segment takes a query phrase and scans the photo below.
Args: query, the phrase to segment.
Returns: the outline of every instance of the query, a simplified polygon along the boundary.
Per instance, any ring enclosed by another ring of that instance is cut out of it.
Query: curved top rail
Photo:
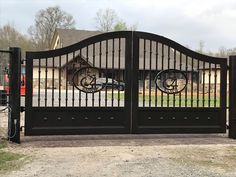
[[[199,53],[189,49],[178,43],[174,41],[163,36],[158,35],[151,33],[138,31],[134,34],[139,38],[143,39],[147,39],[151,41],[156,41],[160,43],[162,43],[182,53],[183,54],[196,59],[207,62],[213,62],[217,64],[225,63],[227,60],[227,58],[223,58],[210,56],[202,54]]]
[[[47,58],[59,56],[71,53],[84,47],[89,45],[94,44],[101,41],[117,38],[125,38],[132,37],[132,32],[130,31],[120,31],[118,32],[112,32],[104,33],[94,36],[90,37],[72,45],[57,49],[53,50],[41,51],[27,51],[26,54],[26,58],[31,59]]]
[[[219,64],[224,63],[226,62],[226,58],[222,58],[214,57],[198,53],[185,47],[182,45],[172,40],[162,36],[155,34],[146,32],[136,31],[120,31],[118,32],[111,32],[105,33],[90,37],[79,42],[66,47],[53,50],[43,51],[30,51],[26,52],[26,58],[30,59],[34,59],[54,57],[71,53],[84,47],[102,41],[117,38],[128,38],[132,39],[132,35],[139,38],[144,39],[146,39],[152,41],[156,41],[163,44],[168,46],[180,52],[185,55],[189,56],[202,61],[214,63]]]

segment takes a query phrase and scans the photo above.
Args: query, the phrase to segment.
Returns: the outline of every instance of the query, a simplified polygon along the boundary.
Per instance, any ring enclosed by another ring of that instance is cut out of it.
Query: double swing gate
[[[219,58],[203,55],[190,50],[167,38],[153,34],[141,32],[122,31],[106,33],[91,37],[70,46],[49,51],[33,52],[26,52],[26,78],[25,113],[25,135],[58,135],[75,134],[152,133],[225,133],[228,126],[230,138],[236,138],[236,113],[234,109],[236,97],[236,56],[230,56],[228,68],[226,58]],[[14,98],[19,98],[19,80],[12,91],[17,96]],[[229,119],[226,119],[226,110],[229,106]],[[19,142],[19,131],[16,132],[18,139],[12,141]],[[227,98],[229,94],[229,105],[227,105]],[[227,70],[229,78],[227,82]],[[15,58],[19,60],[20,56]]]
[[[26,52],[26,90],[25,135],[93,134],[119,133],[226,133],[226,112],[227,60],[223,58],[216,58],[196,53],[164,37],[148,33],[123,31],[119,32],[106,33],[91,37],[71,46],[50,51],[36,52]]]

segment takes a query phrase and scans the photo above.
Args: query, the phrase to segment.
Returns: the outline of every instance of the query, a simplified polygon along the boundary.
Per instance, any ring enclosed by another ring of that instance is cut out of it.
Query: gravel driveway
[[[16,151],[31,155],[33,160],[19,170],[3,175],[3,177],[31,177],[35,176],[50,177],[124,177],[189,177],[193,176],[196,177],[236,177],[236,141],[226,138],[225,135],[95,135],[83,136],[55,136],[39,137],[23,137],[21,145],[11,145],[10,148]]]
[[[32,161],[16,171],[12,171],[0,177],[94,177],[236,177],[236,140],[228,139],[226,134],[208,134],[206,135],[89,135],[67,136],[48,136],[26,137],[22,136],[22,144],[18,145],[10,145],[9,149],[14,152],[20,152],[32,156]],[[6,132],[3,127],[6,127],[7,121],[5,113],[4,114],[5,119],[0,119],[0,135]],[[23,121],[21,125],[25,125]]]

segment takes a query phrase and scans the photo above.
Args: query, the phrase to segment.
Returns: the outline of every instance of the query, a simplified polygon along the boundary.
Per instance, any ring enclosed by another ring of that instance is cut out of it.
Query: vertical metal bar
[[[55,68],[54,64],[55,66],[54,61],[54,56],[52,59],[52,107],[54,107],[54,75],[55,69],[54,66]]]
[[[108,40],[106,40],[106,57],[105,55],[106,59],[106,84],[108,81]],[[105,107],[107,107],[107,86],[105,89]]]
[[[152,42],[150,39],[150,47],[149,45],[150,49],[150,53],[149,64],[149,107],[151,107],[152,98],[151,93],[151,75],[152,77],[151,73],[152,59]]]
[[[217,102],[216,94],[217,90],[216,92],[217,86],[216,88],[217,82],[217,64],[215,64],[215,68],[214,77],[214,107],[216,107],[216,100]]]
[[[168,57],[168,60],[167,69],[170,69],[170,46],[168,46],[168,55],[167,53]],[[169,97],[169,93],[167,93],[167,107],[169,107],[170,98]]]
[[[47,107],[47,85],[48,77],[47,79],[48,69],[48,58],[45,58],[46,65],[44,66],[46,67],[45,70],[45,99],[44,97],[45,101],[45,107]]]
[[[206,106],[205,105],[205,61],[203,61],[203,85],[202,92],[203,92],[202,95],[203,93],[202,98],[202,107]]]
[[[80,67],[79,65],[80,68],[83,67],[82,64],[82,59],[83,61],[82,54],[82,49],[79,49],[80,61]],[[79,91],[79,107],[81,107],[81,97],[82,95],[80,89]],[[79,82],[80,82],[80,81],[79,80]]]
[[[186,73],[188,80],[187,78],[187,82],[186,85],[187,83],[185,90],[185,107],[187,107],[188,99],[187,101],[188,97],[188,83],[189,79],[188,66],[188,57],[186,54],[186,62],[185,67]]]
[[[164,45],[162,42],[162,55],[161,68],[163,72],[164,66]],[[161,107],[163,107],[163,92],[161,92]]]
[[[222,132],[226,132],[226,108],[227,92],[227,62],[227,58],[224,58],[224,60],[221,60],[221,64],[220,65],[221,69],[220,74],[220,84],[221,82],[220,89],[220,107],[221,113],[220,118],[220,122],[219,122],[222,129]],[[235,107],[230,107],[235,110]],[[234,92],[236,91],[234,90],[230,90]],[[231,125],[228,126],[231,127]],[[230,117],[229,120],[231,119]],[[234,82],[233,80],[232,82]]]
[[[61,107],[61,56],[59,56],[59,107]]]
[[[65,66],[66,72],[66,100],[65,98],[66,104],[66,108],[68,105],[68,52],[66,55],[66,68]]]
[[[31,131],[34,124],[32,117],[33,117],[32,112],[32,106],[33,106],[32,102],[33,94],[36,94],[34,93],[33,92],[33,83],[32,85],[33,79],[33,60],[36,58],[33,54],[33,57],[31,52],[26,52],[26,88],[25,105],[25,135],[28,135],[30,131]]]
[[[111,100],[112,98],[111,102],[111,106],[113,107],[114,97],[114,37],[112,40],[112,96]],[[118,90],[120,89],[119,87]]]
[[[92,46],[92,53],[93,63],[93,67],[95,67],[95,43],[93,43]],[[95,103],[94,96],[94,91],[92,94],[92,107],[94,107],[94,101]],[[98,74],[99,74],[99,73],[98,72]]]
[[[199,60],[197,60],[197,74],[198,72],[197,79],[197,107],[199,107],[199,83],[200,85],[199,80],[200,82],[199,76],[200,78],[199,69]]]
[[[85,96],[85,105],[87,108],[88,104],[88,93],[86,91]],[[86,46],[86,61],[88,64],[88,46]]]
[[[11,53],[10,54],[10,62],[9,60],[10,72],[9,83],[10,89],[9,100],[9,104],[11,107],[11,112],[9,113],[11,118],[10,120],[10,124],[8,125],[8,129],[10,133],[8,136],[8,139],[13,142],[18,143],[20,143],[20,95],[21,73],[21,49],[19,48],[10,48]],[[30,99],[31,99],[32,102],[32,96]]]
[[[229,74],[229,138],[231,138],[236,139],[236,108],[235,110],[236,104],[236,91],[235,93],[236,87],[236,55],[234,56],[230,56],[229,59],[229,69],[230,67]],[[222,75],[219,76],[222,77]],[[222,84],[221,82],[220,84]],[[221,68],[222,70],[222,67]]]
[[[128,86],[125,93],[126,93],[125,101],[126,105],[126,110],[128,114],[127,116],[130,117],[131,114],[130,129],[130,133],[136,133],[138,128],[138,108],[142,106],[140,105],[139,104],[139,73],[142,68],[139,68],[140,56],[140,38],[138,37],[136,32],[132,32],[130,37],[125,40],[127,40],[126,45],[126,71],[127,75],[125,80],[128,85]],[[130,115],[130,110],[128,109],[131,109],[131,113]],[[130,81],[132,82],[130,84],[129,80]]]
[[[209,79],[208,84],[208,107],[212,106],[210,105],[211,103],[211,63],[209,63],[209,67],[208,71],[209,69],[208,74],[208,81]]]
[[[182,70],[182,53],[180,53],[180,61],[179,68],[181,72]],[[179,96],[179,107],[182,107],[182,98],[181,100],[182,95],[180,91]]]
[[[193,70],[194,66],[193,68],[194,60],[192,56],[192,60],[190,61],[192,61],[191,66],[191,107],[193,107]]]
[[[68,105],[68,52],[66,55],[66,68],[65,66],[66,72],[65,71],[66,74],[66,101],[65,99],[66,103],[66,108]]]
[[[157,72],[158,70],[158,42],[156,42],[156,67],[155,68]],[[157,87],[155,82],[155,107],[157,107],[158,103],[157,105],[158,100],[157,97],[158,99],[157,94]]]
[[[102,49],[102,43],[100,40],[99,45],[99,69],[101,69],[101,63]],[[101,91],[99,91],[99,101],[98,99],[99,103],[99,107],[101,107]]]
[[[174,49],[174,69],[176,69],[176,49]],[[173,107],[175,107],[175,100],[176,102],[175,92],[173,95]]]
[[[72,107],[74,107],[74,103],[75,99],[74,96],[75,98],[74,88],[74,84],[72,84]],[[72,58],[73,64],[73,69],[72,69],[74,73],[75,69],[75,62],[74,64],[75,60],[75,52],[73,52],[73,60]]]
[[[118,42],[118,76],[119,78],[118,83],[120,86],[120,71],[121,73],[120,68],[121,60],[120,62],[121,50],[121,40],[119,37]],[[118,107],[120,107],[120,90],[118,90]]]
[[[146,50],[146,41],[144,38],[144,44],[143,59],[143,107],[145,107],[145,64]]]
[[[40,87],[41,83],[40,85],[41,79],[40,81],[41,75],[41,59],[37,59],[39,60],[38,73],[38,107],[40,107]]]

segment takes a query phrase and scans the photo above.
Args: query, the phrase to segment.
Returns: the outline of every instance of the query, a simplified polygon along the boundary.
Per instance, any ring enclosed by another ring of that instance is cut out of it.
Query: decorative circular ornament
[[[72,81],[74,86],[79,90],[86,93],[94,93],[99,91],[103,89],[106,85],[106,79],[104,83],[98,82],[97,81],[97,76],[99,76],[101,72],[100,71],[100,70],[94,67],[84,67],[80,69],[74,72],[76,73],[73,74]]]
[[[180,92],[184,90],[187,85],[188,81],[186,74],[182,71],[174,69],[169,69],[161,71],[156,75],[155,80],[156,85],[159,90],[165,93],[172,94],[180,93]]]

